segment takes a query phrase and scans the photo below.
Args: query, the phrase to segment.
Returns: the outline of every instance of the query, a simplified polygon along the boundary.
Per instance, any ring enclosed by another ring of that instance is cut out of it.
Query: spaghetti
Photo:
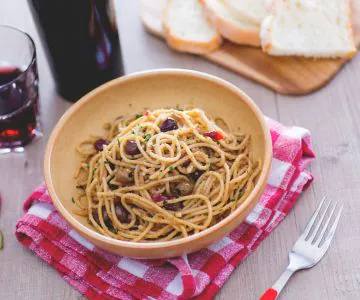
[[[106,133],[103,137],[93,136],[83,142],[76,148],[82,159],[76,175],[77,187],[80,193],[73,200],[77,206],[76,213],[87,217],[89,222],[101,234],[120,240],[141,242],[173,240],[200,232],[220,221],[236,209],[253,190],[262,164],[253,161],[251,155],[251,140],[249,135],[233,132],[228,124],[220,119],[211,119],[200,109],[179,110],[175,109],[159,109],[130,117],[120,117],[104,126]]]

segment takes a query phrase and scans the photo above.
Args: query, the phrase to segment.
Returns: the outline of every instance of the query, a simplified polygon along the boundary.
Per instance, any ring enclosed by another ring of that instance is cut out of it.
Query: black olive
[[[113,228],[110,218],[106,210],[106,207],[104,206],[103,205],[102,210],[103,220],[106,226],[110,228]],[[96,223],[98,223],[100,226],[100,221],[99,216],[97,210],[94,210],[93,213],[93,217]]]
[[[115,213],[117,217],[121,223],[129,223],[129,214],[128,212],[121,203],[120,200],[121,199],[115,199],[118,200],[115,204]]]
[[[100,225],[100,222],[97,210],[93,210],[93,211],[92,215],[94,220],[95,220],[96,223]]]
[[[178,129],[177,122],[173,119],[167,118],[169,119],[166,119],[163,123],[160,128],[161,132],[166,132]]]
[[[187,167],[190,165],[191,161],[192,160],[188,159],[181,165],[186,168]]]
[[[109,142],[103,139],[97,139],[99,140],[95,141],[94,146],[95,150],[100,151],[102,151],[104,146],[109,144]]]
[[[183,206],[182,202],[174,203],[169,203],[165,201],[164,200],[163,206],[166,210],[173,211],[178,211],[182,209],[183,207]]]
[[[119,187],[120,186],[109,183],[108,186],[110,190],[115,190],[119,188]]]
[[[194,180],[192,181],[197,181],[200,176],[204,174],[204,171],[200,170],[196,170],[195,172],[189,174],[190,179]]]
[[[133,155],[140,154],[140,150],[139,150],[135,141],[131,140],[130,140],[128,141],[127,142],[125,148],[125,152],[129,155]]]
[[[112,224],[110,218],[108,214],[105,206],[103,206],[102,209],[103,219],[106,226],[111,227],[112,227]]]

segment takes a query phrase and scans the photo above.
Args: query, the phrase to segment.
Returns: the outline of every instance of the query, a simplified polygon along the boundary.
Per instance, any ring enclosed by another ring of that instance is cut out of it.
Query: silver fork
[[[278,296],[290,278],[295,272],[304,269],[308,269],[314,266],[323,258],[329,247],[335,233],[343,209],[343,205],[339,206],[337,203],[332,206],[330,200],[326,205],[326,207],[320,215],[320,212],[326,199],[325,196],[307,224],[305,229],[296,242],[289,254],[289,264],[284,272],[270,289],[269,289],[261,296],[260,300],[273,300],[278,298]],[[337,215],[333,218],[334,214],[337,209]]]

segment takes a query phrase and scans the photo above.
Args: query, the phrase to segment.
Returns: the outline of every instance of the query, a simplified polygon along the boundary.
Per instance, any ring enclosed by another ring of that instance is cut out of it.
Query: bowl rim
[[[59,120],[53,129],[48,140],[45,151],[43,171],[46,185],[51,199],[55,207],[70,225],[74,229],[81,232],[95,240],[101,241],[111,245],[131,249],[138,249],[148,250],[163,249],[189,243],[209,235],[230,223],[242,213],[254,200],[254,198],[262,192],[266,184],[270,172],[272,156],[272,145],[270,131],[264,116],[259,108],[252,99],[239,88],[227,81],[216,76],[194,70],[166,68],[167,69],[156,69],[137,72],[114,79],[100,86],[86,94],[68,109]],[[259,179],[253,190],[243,203],[233,212],[218,223],[198,233],[182,238],[170,241],[150,242],[145,243],[117,240],[113,238],[105,236],[79,222],[63,205],[56,193],[51,176],[51,157],[55,142],[66,122],[73,114],[100,92],[116,85],[139,79],[140,78],[157,76],[160,75],[182,75],[206,80],[222,86],[238,95],[251,109],[260,123],[265,142],[265,157]]]

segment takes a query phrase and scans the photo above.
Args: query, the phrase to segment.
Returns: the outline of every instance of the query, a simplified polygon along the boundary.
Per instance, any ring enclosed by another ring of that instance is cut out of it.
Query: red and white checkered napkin
[[[304,170],[314,157],[311,147],[309,132],[303,128],[293,127],[285,127],[268,118],[273,146],[273,159],[269,181],[259,203],[245,221],[229,235],[206,249],[177,258],[152,261],[138,260],[113,255],[95,247],[72,230],[53,206],[44,185],[38,187],[23,206],[27,212],[17,225],[16,234],[19,241],[57,270],[65,280],[90,299],[185,299],[194,297],[198,299],[212,299],[239,263],[259,246],[261,242],[279,223],[287,215],[301,193],[312,180],[312,175]]]

